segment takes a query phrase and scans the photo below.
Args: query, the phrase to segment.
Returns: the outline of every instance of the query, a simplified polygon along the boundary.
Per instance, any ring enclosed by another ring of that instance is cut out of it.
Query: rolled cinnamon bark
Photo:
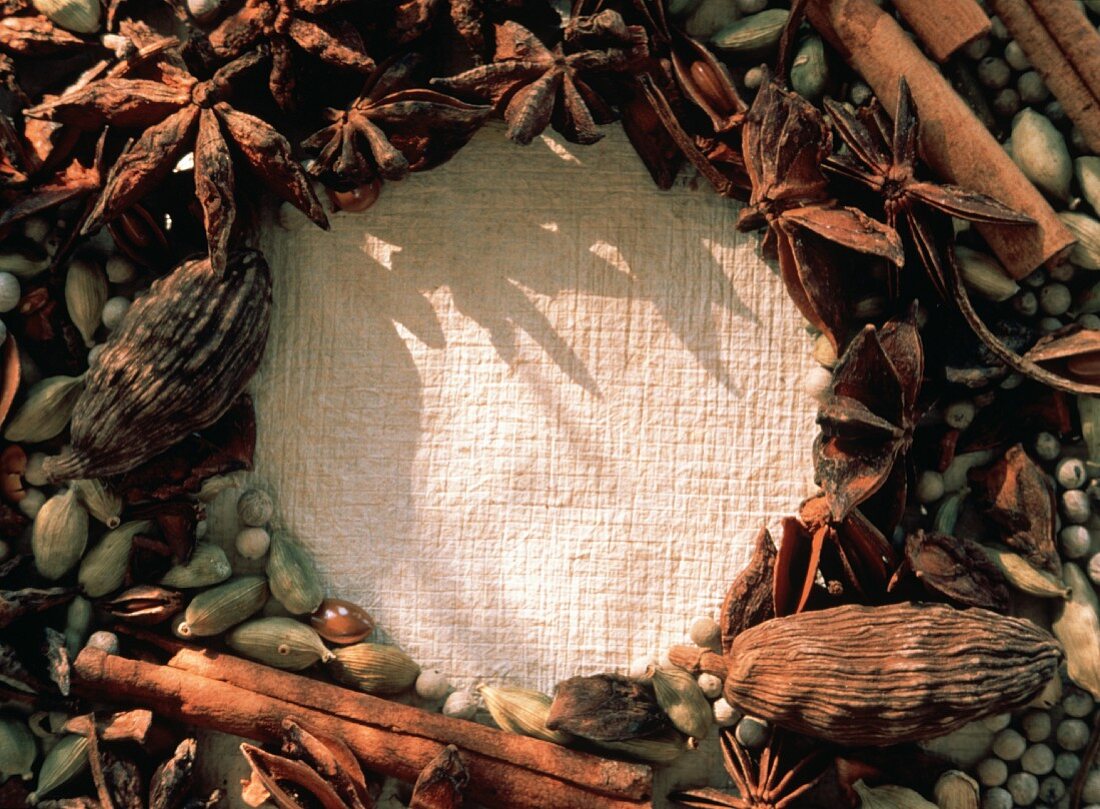
[[[991,26],[990,20],[975,0],[894,0],[894,6],[918,36],[936,61],[942,63],[960,49],[990,32]]]
[[[922,157],[943,180],[988,194],[1036,220],[1034,226],[975,225],[1011,275],[1019,279],[1046,262],[1063,255],[1075,240],[1037,189],[1024,176],[1004,150],[935,67],[908,38],[897,22],[870,0],[816,0],[808,5],[808,16],[815,27],[865,79],[888,110],[897,104],[899,78],[907,78],[920,116],[920,149]]]
[[[294,715],[309,726],[342,739],[367,768],[410,782],[447,744],[434,738],[441,723],[453,723],[450,743],[457,745],[472,777],[467,795],[481,805],[503,809],[525,806],[571,809],[582,806],[597,809],[645,809],[650,806],[651,774],[647,767],[602,759],[536,740],[434,715],[372,697],[377,709],[369,725],[332,715],[348,705],[343,700],[321,711],[294,703],[292,699],[319,687],[343,690],[305,678],[259,666],[247,688],[179,669],[110,655],[94,649],[84,649],[72,664],[74,692],[91,699],[140,704],[167,718],[268,743],[281,738],[283,718]],[[288,680],[301,680],[285,698],[271,697],[252,689],[272,690],[271,679],[285,686]],[[494,752],[485,754],[482,733],[510,738]],[[570,757],[571,780],[545,771],[561,769],[561,754]]]

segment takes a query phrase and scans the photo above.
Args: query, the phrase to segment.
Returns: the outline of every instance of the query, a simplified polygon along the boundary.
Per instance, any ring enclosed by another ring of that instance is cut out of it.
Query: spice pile
[[[287,807],[458,806],[465,797],[489,806],[649,806],[652,764],[668,764],[717,731],[734,792],[699,788],[674,795],[683,806],[1075,807],[1100,803],[1100,605],[1100,283],[1089,278],[1100,266],[1100,5],[1021,0],[919,2],[720,0],[578,0],[564,19],[544,0],[395,0],[368,4],[282,0],[111,0],[2,0],[0,23],[0,301],[5,331],[0,356],[0,703],[0,804],[111,809],[215,806],[222,796],[194,794],[192,725],[248,736],[246,801]],[[391,182],[449,160],[494,113],[520,145],[552,128],[578,145],[598,140],[601,126],[618,117],[658,186],[670,187],[687,163],[722,195],[741,200],[740,228],[765,231],[762,246],[816,337],[812,386],[821,403],[813,463],[821,491],[782,521],[778,548],[766,531],[714,619],[696,621],[689,645],[621,673],[567,679],[550,696],[505,684],[454,692],[445,675],[372,638],[373,622],[361,608],[329,597],[301,543],[282,528],[271,492],[239,486],[252,461],[256,421],[245,389],[266,344],[273,282],[264,257],[248,247],[258,189],[325,227],[329,209],[365,211]],[[240,528],[230,549],[204,538],[206,506],[217,496],[235,497]],[[416,708],[377,698],[408,694]]]

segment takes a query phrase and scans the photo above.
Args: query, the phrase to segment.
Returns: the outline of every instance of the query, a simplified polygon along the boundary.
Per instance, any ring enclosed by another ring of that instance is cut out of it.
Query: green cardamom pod
[[[268,583],[263,576],[246,576],[227,582],[195,596],[186,609],[183,623],[176,628],[182,636],[209,636],[218,634],[244,621],[263,608],[268,596]]]
[[[967,287],[988,299],[1000,303],[1010,298],[1020,290],[1018,285],[995,259],[984,253],[970,249],[960,245],[955,248],[958,269],[963,280]]]
[[[829,71],[823,41],[818,35],[809,35],[800,43],[789,72],[790,83],[793,90],[805,98],[815,102],[823,96],[829,79]]]
[[[27,798],[32,805],[64,785],[83,772],[88,767],[88,757],[87,753],[89,741],[85,735],[68,734],[60,739],[45,757],[38,774],[38,779],[35,792]]]
[[[335,678],[348,685],[371,694],[390,695],[405,691],[413,686],[420,672],[420,667],[406,654],[394,646],[370,643],[358,643],[333,650],[334,658],[329,664],[329,670]]]
[[[31,387],[23,404],[12,418],[4,432],[4,436],[8,441],[36,443],[52,439],[62,432],[71,419],[74,408],[84,386],[84,375],[75,377],[65,376],[47,377]]]
[[[861,809],[937,809],[936,804],[929,802],[918,793],[908,788],[895,785],[886,785],[872,788],[867,785],[860,779],[852,787],[861,798]]]
[[[737,0],[700,0],[699,4],[692,10],[683,25],[684,32],[695,40],[706,41],[742,16],[737,5]]]
[[[41,575],[52,580],[59,579],[78,563],[87,545],[89,528],[88,514],[78,501],[75,489],[69,489],[48,499],[36,515],[32,531],[32,549],[36,567]]]
[[[94,0],[32,0],[32,4],[38,12],[45,16],[58,26],[69,31],[84,34],[94,34],[98,32],[101,24],[102,10],[99,3]]]
[[[64,294],[68,313],[84,340],[86,347],[90,348],[95,345],[94,335],[100,324],[104,306],[109,296],[108,281],[104,272],[96,263],[83,259],[75,259],[70,262],[66,277]]]
[[[319,661],[326,662],[333,659],[333,653],[325,647],[319,635],[308,626],[290,618],[273,617],[256,619],[237,626],[226,637],[227,644],[236,651],[274,667],[295,670],[304,669]]]
[[[27,780],[33,776],[32,767],[37,755],[37,747],[34,738],[25,722],[14,718],[0,717],[0,782],[16,775]]]
[[[169,569],[161,579],[160,584],[167,587],[184,589],[204,587],[220,583],[228,579],[232,573],[232,569],[224,550],[218,545],[208,542],[199,542],[195,546],[190,559],[184,564],[178,564]]]
[[[1067,674],[1074,683],[1091,693],[1094,698],[1100,699],[1100,606],[1096,593],[1087,577],[1078,565],[1066,561],[1062,569],[1063,577],[1071,592],[1070,597],[1059,603],[1052,625],[1053,634],[1063,645],[1066,661]]]
[[[76,479],[72,484],[77,491],[82,503],[91,515],[109,528],[113,529],[119,526],[123,504],[120,496],[107,488],[100,479]]]
[[[149,521],[133,521],[106,533],[95,547],[83,557],[78,574],[78,581],[84,593],[90,598],[97,598],[107,595],[122,586],[129,567],[130,557],[134,539],[138,534],[149,531],[153,524]]]
[[[789,16],[789,11],[785,9],[769,9],[745,17],[732,23],[715,34],[710,41],[713,47],[723,55],[740,59],[758,59],[766,57],[777,47]]]
[[[688,748],[682,736],[675,731],[669,730],[656,736],[616,741],[590,742],[597,747],[638,760],[660,765],[668,765],[678,759]]]
[[[1069,258],[1072,263],[1082,268],[1093,270],[1100,270],[1100,222],[1094,218],[1085,214],[1068,211],[1062,211],[1057,215],[1063,224],[1068,228],[1077,240],[1071,251]]]
[[[0,271],[8,272],[22,278],[30,278],[40,273],[49,267],[51,261],[51,257],[40,244],[25,239],[18,246],[10,247],[0,250]]]
[[[698,739],[704,738],[709,730],[712,717],[712,708],[694,677],[685,670],[674,667],[663,668],[654,667],[649,673],[658,703],[676,729],[689,736]]]
[[[1070,591],[1065,584],[1050,573],[1034,566],[1022,556],[1004,548],[985,545],[980,546],[992,563],[1003,573],[1010,584],[1016,589],[1027,594],[1044,598],[1060,598],[1065,599],[1070,596]]]
[[[1029,180],[1045,193],[1063,203],[1068,203],[1070,199],[1070,185],[1073,174],[1073,165],[1065,139],[1049,119],[1027,107],[1017,117],[1013,125],[1011,137],[1011,157]]]
[[[477,690],[481,695],[486,707],[496,724],[503,730],[559,744],[567,744],[573,737],[568,733],[550,730],[546,725],[553,699],[549,696],[533,690],[513,687],[480,685]]]
[[[111,333],[87,374],[86,386],[73,411],[70,448],[44,462],[43,471],[53,481],[121,474],[143,463],[195,431],[214,423],[234,403],[260,362],[269,329],[272,279],[266,262],[256,250],[231,254],[223,271],[214,268],[208,258],[186,262],[155,282],[147,293],[133,302],[121,323]]]
[[[1100,213],[1100,157],[1089,155],[1077,158],[1074,165],[1075,177],[1085,199],[1095,212]]]
[[[318,574],[311,558],[302,546],[283,531],[272,534],[266,570],[272,595],[292,614],[300,615],[314,612],[324,599],[324,591]]]

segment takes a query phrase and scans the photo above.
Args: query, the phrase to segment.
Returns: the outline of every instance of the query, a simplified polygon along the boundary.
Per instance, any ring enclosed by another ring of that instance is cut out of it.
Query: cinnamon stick
[[[319,710],[253,691],[269,678],[300,680],[293,693],[299,695],[326,684],[262,667],[247,688],[175,668],[109,655],[94,649],[84,649],[73,663],[73,689],[86,698],[142,704],[160,715],[194,725],[265,742],[280,739],[282,719],[293,715],[322,732],[342,739],[367,768],[413,783],[421,770],[447,746],[434,738],[443,723],[454,732],[449,741],[459,748],[471,775],[468,797],[487,807],[537,806],[564,809],[583,806],[598,809],[644,809],[650,807],[651,773],[647,767],[602,759],[546,743],[447,718],[381,700],[373,725],[348,720],[327,711],[340,711],[332,706]],[[502,737],[495,754],[485,752],[483,733]],[[561,769],[563,755],[568,757],[572,780],[542,769],[545,762],[550,770]],[[515,763],[510,756],[529,762],[531,766]]]
[[[1023,50],[1031,63],[1081,132],[1091,150],[1100,151],[1100,65],[1100,37],[1072,2],[1054,2],[1047,0],[1031,3],[1026,0],[990,0],[992,7]]]
[[[988,34],[991,29],[991,22],[976,0],[898,0],[894,0],[894,6],[921,40],[935,60],[942,63],[959,50],[974,41]]]
[[[921,117],[920,144],[922,157],[943,179],[994,197],[1035,220],[1035,227],[980,225],[975,226],[1014,278],[1021,278],[1049,260],[1063,256],[1075,240],[1037,189],[1033,186],[933,64],[919,50],[893,18],[870,0],[817,0],[807,5],[810,21],[872,87],[880,100],[891,110],[897,103],[899,78],[906,77]]]

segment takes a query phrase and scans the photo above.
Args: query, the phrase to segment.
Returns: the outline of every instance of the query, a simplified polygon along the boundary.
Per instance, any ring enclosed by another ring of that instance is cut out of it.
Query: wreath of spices
[[[661,803],[691,807],[1077,807],[1100,804],[1100,511],[1100,226],[1100,3],[1038,0],[576,0],[565,15],[548,0],[56,0],[0,0],[0,421],[0,805],[93,809],[213,808],[227,795],[197,788],[195,726],[239,735],[251,774],[239,798],[284,809],[398,807],[641,807]],[[782,520],[778,546],[766,530],[714,616],[693,623],[688,644],[627,673],[568,678],[550,695],[503,685],[464,691],[373,636],[370,615],[327,594],[304,547],[273,525],[275,501],[261,489],[238,490],[235,556],[262,564],[263,574],[236,574],[225,549],[203,538],[205,504],[235,488],[252,463],[256,420],[245,389],[267,342],[273,279],[262,254],[250,247],[261,199],[275,199],[327,228],[327,210],[362,211],[379,201],[385,184],[446,162],[494,115],[520,145],[552,128],[571,143],[592,144],[617,119],[660,188],[692,170],[741,207],[739,228],[764,232],[762,247],[813,332],[820,433],[812,451],[819,492]],[[708,736],[718,736],[731,786],[654,794],[652,769],[677,761]]]

